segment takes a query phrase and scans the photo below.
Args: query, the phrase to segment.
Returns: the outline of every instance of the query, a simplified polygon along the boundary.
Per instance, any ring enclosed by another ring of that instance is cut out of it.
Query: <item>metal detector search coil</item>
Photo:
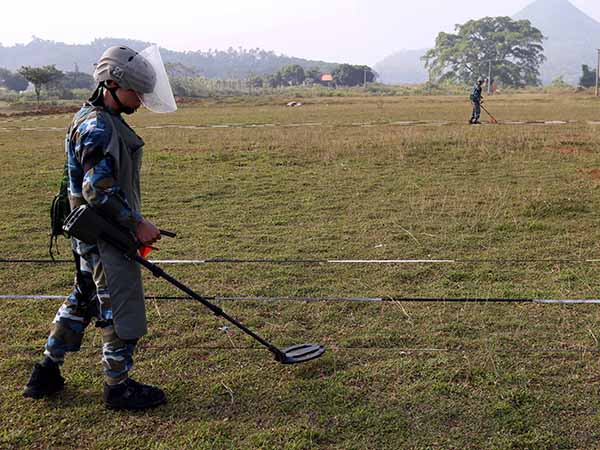
[[[320,357],[325,353],[325,348],[318,344],[302,344],[289,347],[282,350],[261,337],[227,314],[223,310],[168,274],[159,267],[142,257],[138,253],[139,244],[131,233],[116,225],[100,215],[94,209],[87,205],[83,205],[77,209],[73,210],[66,219],[63,228],[67,234],[89,244],[94,244],[101,240],[103,240],[123,253],[124,257],[134,260],[152,272],[155,277],[164,279],[207,307],[216,315],[222,317],[264,346],[273,353],[276,361],[286,365],[304,363]],[[160,231],[163,235],[174,235],[174,233]]]
[[[287,365],[302,363],[315,359],[321,356],[325,353],[325,348],[318,344],[301,344],[286,348],[281,351],[282,355],[275,354],[275,358],[281,363]]]

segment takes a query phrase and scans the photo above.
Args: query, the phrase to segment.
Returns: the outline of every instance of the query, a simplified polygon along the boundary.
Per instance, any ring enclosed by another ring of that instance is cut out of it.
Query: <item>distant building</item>
[[[325,73],[320,76],[320,79],[319,84],[329,87],[335,86],[334,82],[333,75],[329,73]]]

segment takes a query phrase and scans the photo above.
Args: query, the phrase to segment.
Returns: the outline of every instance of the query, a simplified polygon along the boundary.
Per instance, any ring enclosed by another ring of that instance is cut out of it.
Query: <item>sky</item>
[[[85,2],[69,0],[35,1],[26,3],[31,14],[26,14],[20,2],[4,2],[0,9],[2,24],[0,31],[0,45],[9,46],[19,43],[26,44],[35,36],[42,39],[70,43],[86,44],[96,38],[111,37],[135,39],[156,43],[162,47],[174,50],[191,50],[226,49],[230,47],[261,48],[292,56],[325,61],[372,65],[394,52],[405,49],[419,49],[432,46],[438,31],[453,32],[455,24],[486,16],[513,15],[529,4],[532,0],[477,1],[471,0],[307,0],[227,0],[191,2],[187,0],[130,0],[119,2]],[[600,0],[571,0],[574,5],[600,22]]]

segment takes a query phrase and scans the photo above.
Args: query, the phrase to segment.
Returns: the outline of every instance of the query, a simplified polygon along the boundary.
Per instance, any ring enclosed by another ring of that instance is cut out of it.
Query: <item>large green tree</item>
[[[456,27],[456,34],[442,32],[437,35],[435,47],[427,52],[422,58],[429,72],[431,81],[440,81],[449,80],[461,82],[473,82],[477,77],[487,75],[491,62],[492,78],[505,85],[517,87],[540,84],[539,67],[545,60],[542,43],[545,38],[542,33],[527,20],[514,20],[509,17],[488,17],[478,20],[472,20]]]
[[[25,79],[34,85],[38,106],[39,108],[40,99],[40,95],[42,87],[47,87],[50,83],[55,82],[64,76],[63,72],[59,70],[53,65],[46,65],[48,66],[38,67],[23,66],[18,71]]]

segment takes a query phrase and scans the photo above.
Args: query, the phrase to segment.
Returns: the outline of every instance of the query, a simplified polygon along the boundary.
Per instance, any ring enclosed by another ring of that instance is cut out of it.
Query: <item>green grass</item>
[[[171,403],[148,413],[111,413],[101,406],[100,336],[90,327],[83,351],[69,358],[64,368],[68,388],[61,395],[47,401],[27,401],[20,396],[33,362],[39,360],[57,301],[1,301],[0,330],[0,448],[118,448],[459,449],[599,449],[600,374],[597,355],[583,350],[597,349],[599,310],[593,306],[458,304],[222,303],[223,309],[278,345],[320,341],[329,348],[324,358],[299,367],[281,367],[238,330],[220,331],[223,322],[194,302],[149,302],[150,333],[141,342],[132,376],[164,387]],[[458,97],[422,97],[309,99],[303,108],[285,108],[282,99],[209,100],[184,106],[174,115],[135,114],[130,120],[147,142],[143,173],[144,213],[162,227],[179,232],[176,240],[164,240],[154,258],[339,258],[582,259],[599,257],[600,168],[598,127],[586,122],[599,119],[600,103],[587,95],[525,95],[492,98],[488,105],[500,120],[578,120],[578,124],[467,127],[469,104]],[[559,263],[487,264],[454,265],[338,266],[229,264],[167,267],[168,271],[203,294],[228,296],[377,296],[598,298],[597,265]],[[47,129],[23,131],[19,127],[67,127],[68,114],[0,123],[0,237],[0,258],[46,258],[48,208],[60,178],[64,132]],[[0,293],[66,294],[73,279],[70,266],[0,265]],[[260,128],[146,128],[159,125],[221,125],[225,124],[276,124]],[[147,294],[177,295],[170,284],[145,276]],[[398,125],[404,120],[450,120],[455,125]],[[285,127],[306,122],[319,125]]]

